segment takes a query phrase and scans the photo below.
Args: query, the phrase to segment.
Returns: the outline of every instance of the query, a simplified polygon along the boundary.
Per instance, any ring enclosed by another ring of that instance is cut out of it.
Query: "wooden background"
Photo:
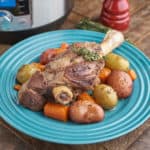
[[[63,150],[123,150],[127,149],[136,150],[150,150],[150,119],[141,126],[132,132],[126,135],[108,142],[94,144],[86,145],[77,145],[79,146],[68,145],[49,143],[32,138],[21,133],[11,127],[0,118],[0,150],[6,149],[7,150],[35,150]],[[125,36],[144,52],[150,58],[150,0],[129,0],[130,4],[131,8],[130,7],[131,19],[130,28],[124,32]],[[102,0],[75,0],[75,5],[72,11],[60,29],[67,29],[74,28],[76,23],[78,23],[80,19],[86,16],[92,19],[98,19],[101,9],[102,4]],[[0,55],[11,46],[9,45],[0,44]]]

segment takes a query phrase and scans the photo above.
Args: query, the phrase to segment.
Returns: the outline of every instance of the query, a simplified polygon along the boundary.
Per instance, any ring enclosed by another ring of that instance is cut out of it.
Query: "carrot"
[[[99,76],[100,80],[103,82],[105,82],[107,78],[110,74],[111,73],[111,69],[105,67],[100,71]]]
[[[129,68],[128,73],[133,81],[134,80],[137,78],[136,72],[134,70],[130,69]]]
[[[21,89],[21,85],[20,84],[16,84],[14,87],[15,90],[18,91]]]
[[[60,54],[66,51],[69,45],[66,43],[62,43],[60,48],[55,49],[56,53],[57,54],[55,55]]]
[[[62,43],[61,46],[62,49],[67,49],[69,45],[66,43]]]
[[[58,48],[56,50],[55,48],[56,54],[56,55],[60,54],[66,51],[66,49]]]
[[[51,117],[51,118],[63,121],[67,121],[68,119],[68,112],[69,108],[70,107],[59,104],[48,102],[44,107],[44,112],[45,116]]]
[[[95,100],[86,92],[81,93],[78,97],[78,100],[86,100],[92,102],[96,103],[95,102]]]

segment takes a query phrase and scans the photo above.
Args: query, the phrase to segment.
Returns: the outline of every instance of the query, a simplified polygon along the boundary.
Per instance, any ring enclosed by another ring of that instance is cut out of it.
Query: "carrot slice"
[[[18,91],[21,89],[21,85],[20,84],[16,84],[14,87],[15,90]]]
[[[69,45],[70,44],[64,43],[62,43],[61,46],[62,49],[67,49]]]
[[[44,112],[45,116],[51,117],[51,118],[59,120],[66,122],[68,119],[68,112],[69,108],[70,107],[59,104],[48,102],[44,107]]]
[[[102,82],[105,82],[107,78],[110,74],[111,73],[111,69],[104,67],[100,72],[99,77]]]
[[[95,100],[86,92],[81,93],[78,97],[78,100],[86,100],[92,102],[96,103],[95,102]]]
[[[134,70],[130,69],[129,68],[128,73],[133,81],[134,80],[137,78],[136,72]]]
[[[66,51],[68,49],[58,48],[56,50],[55,48],[56,53],[57,54],[55,55],[60,54]]]
[[[60,54],[66,51],[69,45],[66,43],[62,43],[60,48],[55,49],[56,53],[56,54]]]

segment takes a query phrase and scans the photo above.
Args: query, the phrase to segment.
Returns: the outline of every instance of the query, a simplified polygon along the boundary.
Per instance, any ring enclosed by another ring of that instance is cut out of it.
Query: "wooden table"
[[[49,143],[35,139],[31,137],[25,135],[17,131],[11,127],[0,118],[0,150],[6,149],[7,150],[35,150],[33,149],[39,150],[43,149],[44,150],[81,150],[107,150],[105,149],[112,150],[123,150],[127,149],[134,150],[146,150],[150,149],[150,119],[148,120],[141,126],[132,132],[126,135],[108,142],[94,144],[88,145],[78,145],[78,146]],[[124,33],[127,38],[131,41],[138,47],[150,58],[150,4],[150,0],[130,0],[131,10],[131,21],[130,28]],[[75,5],[72,11],[61,28],[63,29],[74,28],[76,23],[78,23],[80,19],[86,16],[92,18],[90,19],[95,19],[99,16],[101,8],[101,0],[75,0]],[[0,44],[0,52],[1,54],[11,46],[9,45]]]

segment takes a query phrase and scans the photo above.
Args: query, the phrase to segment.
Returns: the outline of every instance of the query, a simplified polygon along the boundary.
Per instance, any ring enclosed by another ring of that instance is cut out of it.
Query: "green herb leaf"
[[[79,56],[83,56],[84,59],[88,61],[94,61],[102,59],[102,58],[97,52],[93,52],[89,50],[86,48],[78,48],[73,45],[72,46],[72,51],[79,55]]]

